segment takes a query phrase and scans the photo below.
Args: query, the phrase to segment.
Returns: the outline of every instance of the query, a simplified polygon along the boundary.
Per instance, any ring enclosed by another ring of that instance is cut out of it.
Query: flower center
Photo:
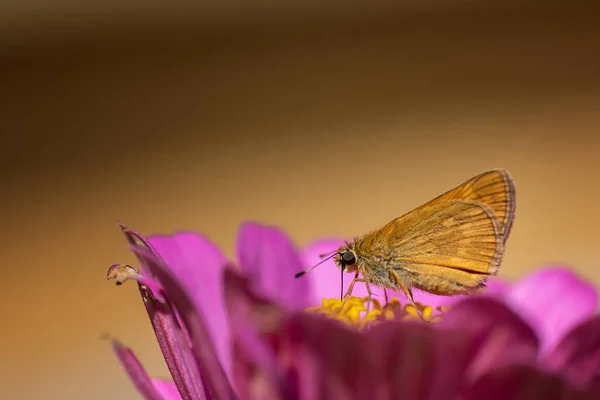
[[[440,321],[442,317],[442,313],[446,311],[446,307],[438,307],[435,311],[433,307],[416,303],[416,308],[411,304],[407,304],[403,306],[397,298],[393,298],[384,306],[376,299],[372,299],[371,309],[367,312],[368,297],[362,298],[351,296],[345,303],[342,310],[342,302],[339,298],[325,299],[322,300],[322,306],[318,306],[307,308],[306,311],[318,313],[327,317],[341,321],[357,329],[362,330],[386,320],[400,319],[404,320],[421,321],[428,323],[435,323]]]

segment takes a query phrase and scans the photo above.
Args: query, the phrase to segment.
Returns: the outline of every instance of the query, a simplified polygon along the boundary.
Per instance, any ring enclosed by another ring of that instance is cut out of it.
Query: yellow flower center
[[[407,304],[403,306],[397,298],[393,298],[384,306],[376,299],[372,299],[371,309],[367,312],[368,297],[362,298],[351,296],[345,303],[342,310],[342,302],[339,298],[327,299],[322,299],[322,306],[318,306],[307,308],[306,311],[319,313],[330,318],[344,322],[350,326],[361,330],[387,320],[400,319],[405,320],[422,321],[426,323],[435,323],[440,321],[446,308],[442,306],[434,310],[433,307],[416,303],[416,308],[411,304]],[[435,315],[434,316],[434,311],[438,311]]]

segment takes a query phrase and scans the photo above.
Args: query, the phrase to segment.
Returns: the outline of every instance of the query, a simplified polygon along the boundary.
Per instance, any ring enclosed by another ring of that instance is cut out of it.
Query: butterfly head
[[[325,254],[319,256],[323,259],[318,263],[305,270],[299,272],[295,274],[295,277],[298,278],[302,276],[311,271],[328,260],[334,259],[335,264],[340,268],[342,272],[352,272],[358,270],[357,262],[358,258],[356,253],[351,244],[347,244],[346,246],[341,247],[336,251]]]
[[[345,272],[352,272],[358,270],[357,263],[358,257],[354,249],[347,247],[341,247],[338,251],[334,258],[335,264]]]

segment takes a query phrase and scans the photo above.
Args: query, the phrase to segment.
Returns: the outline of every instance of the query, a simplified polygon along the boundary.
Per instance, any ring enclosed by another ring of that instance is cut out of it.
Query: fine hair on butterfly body
[[[350,297],[355,283],[364,281],[370,299],[372,295],[370,285],[405,293],[411,303],[415,304],[411,289],[415,288],[434,294],[448,296],[463,294],[474,294],[482,291],[489,276],[497,274],[503,257],[506,242],[513,223],[516,205],[513,179],[506,170],[498,169],[482,173],[419,207],[393,220],[381,228],[347,242],[334,253],[333,258],[337,266],[344,272],[356,273],[344,297],[344,302]]]

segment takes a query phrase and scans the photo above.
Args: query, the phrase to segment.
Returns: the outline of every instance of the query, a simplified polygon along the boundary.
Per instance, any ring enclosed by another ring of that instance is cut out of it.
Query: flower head
[[[518,286],[498,285],[501,289],[487,295],[469,298],[439,298],[424,294],[419,301],[432,300],[427,306],[419,305],[421,318],[412,307],[395,300],[383,306],[377,298],[369,312],[360,291],[342,306],[333,291],[340,289],[320,281],[332,269],[324,265],[305,280],[293,280],[294,274],[312,264],[315,254],[327,252],[317,248],[333,241],[321,241],[300,254],[280,230],[249,223],[240,230],[236,264],[227,260],[217,248],[202,236],[192,233],[146,238],[127,228],[123,229],[141,266],[112,266],[108,275],[121,283],[130,279],[137,281],[154,330],[174,382],[150,379],[131,350],[114,340],[115,352],[141,394],[147,399],[325,399],[329,398],[478,399],[484,394],[501,398],[529,393],[528,399],[550,392],[556,399],[587,398],[598,388],[600,365],[599,317],[591,315],[587,295],[580,298],[579,304],[588,314],[581,313],[552,343],[539,327],[555,327],[524,312],[528,298],[511,294]],[[553,281],[547,277],[537,283],[538,287]],[[450,307],[437,309],[444,299]],[[536,309],[543,314],[544,310],[539,304]],[[558,312],[561,307],[547,308]]]

